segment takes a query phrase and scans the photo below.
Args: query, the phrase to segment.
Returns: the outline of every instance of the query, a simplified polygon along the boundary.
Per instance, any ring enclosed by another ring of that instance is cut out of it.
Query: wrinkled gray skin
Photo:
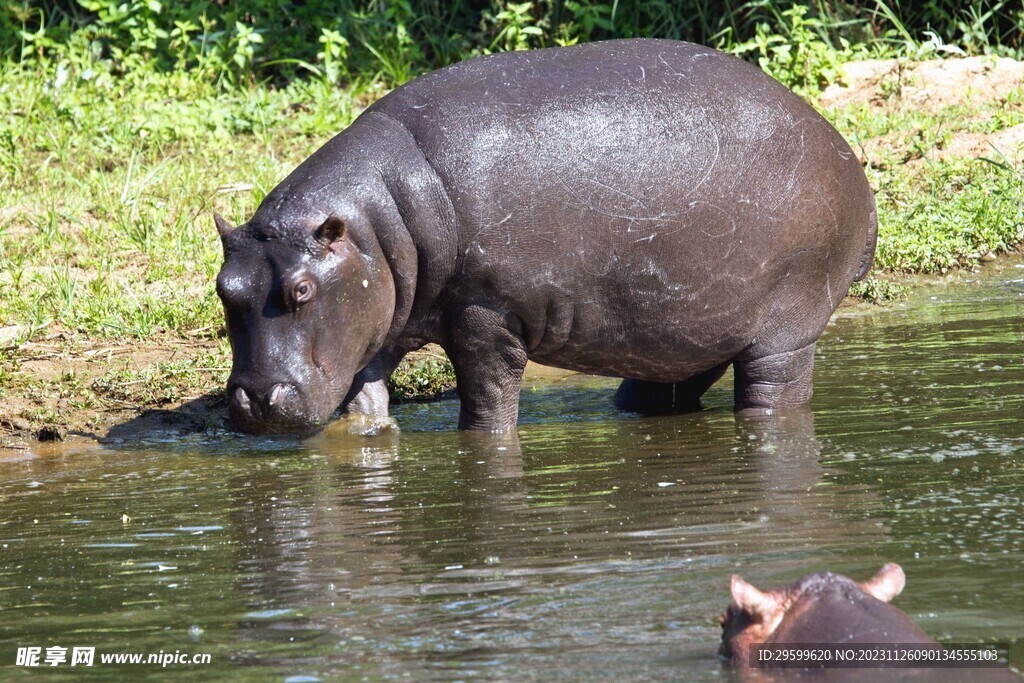
[[[762,411],[805,404],[810,398],[814,344],[853,280],[870,267],[876,236],[874,200],[858,161],[844,140],[811,107],[751,65],[707,48],[674,41],[630,40],[489,56],[458,64],[416,79],[381,99],[271,191],[250,221],[235,230],[219,219],[226,259],[218,281],[235,358],[228,386],[231,419],[238,429],[252,433],[311,432],[323,426],[337,409],[384,417],[388,401],[385,381],[404,354],[433,341],[443,346],[454,364],[461,401],[460,428],[505,432],[516,424],[521,374],[528,359],[542,364],[627,379],[617,395],[619,406],[647,413],[697,409],[700,395],[733,363],[736,409]]]

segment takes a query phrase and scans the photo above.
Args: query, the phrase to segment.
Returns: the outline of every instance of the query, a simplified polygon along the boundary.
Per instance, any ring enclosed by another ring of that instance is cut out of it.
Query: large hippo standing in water
[[[701,395],[733,364],[736,409],[761,411],[800,405],[809,401],[815,343],[852,281],[864,275],[872,260],[877,230],[874,199],[856,157],[841,136],[807,104],[756,68],[736,58],[694,44],[657,40],[626,40],[480,57],[419,77],[378,101],[277,185],[246,224],[235,229],[218,217],[226,259],[217,280],[234,355],[228,390],[230,416],[235,427],[253,433],[312,432],[325,425],[337,408],[381,417],[387,414],[386,380],[403,355],[432,341],[443,346],[454,364],[461,403],[460,428],[505,431],[516,425],[521,377],[526,361],[626,379],[618,394],[620,406],[647,412],[696,409]]]

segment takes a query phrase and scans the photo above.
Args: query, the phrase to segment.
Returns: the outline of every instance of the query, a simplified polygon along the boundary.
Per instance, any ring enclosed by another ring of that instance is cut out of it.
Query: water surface
[[[786,583],[810,571],[832,569],[863,580],[887,561],[898,561],[908,574],[908,587],[896,603],[937,639],[961,642],[1011,642],[1011,661],[1024,665],[1024,427],[1024,268],[1011,266],[979,283],[928,289],[906,306],[837,315],[818,348],[813,411],[755,421],[731,413],[731,377],[711,389],[701,414],[643,419],[611,408],[614,381],[578,376],[537,383],[523,392],[519,443],[452,432],[458,408],[454,401],[398,406],[401,435],[372,439],[335,435],[304,442],[170,434],[131,446],[122,444],[0,463],[0,662],[6,679],[44,673],[13,666],[17,646],[95,646],[98,652],[210,652],[211,665],[55,667],[49,670],[95,679],[193,678],[288,681],[339,680],[732,680],[715,655],[732,572],[766,588]]]

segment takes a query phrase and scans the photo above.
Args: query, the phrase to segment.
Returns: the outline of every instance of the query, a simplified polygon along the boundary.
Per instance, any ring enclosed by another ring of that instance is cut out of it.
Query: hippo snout
[[[288,383],[277,383],[262,391],[237,385],[228,388],[229,415],[233,425],[241,431],[254,434],[292,433],[315,430],[317,426],[316,422],[309,413],[306,403],[297,388]]]

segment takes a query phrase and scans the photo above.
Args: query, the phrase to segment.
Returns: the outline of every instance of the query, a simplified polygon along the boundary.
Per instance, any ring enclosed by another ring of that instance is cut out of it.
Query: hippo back
[[[804,594],[792,605],[770,640],[774,645],[818,643],[855,644],[884,644],[889,643],[930,644],[935,642],[901,610],[864,593],[852,585],[843,591],[844,586],[821,592]]]
[[[408,130],[447,192],[456,218],[457,276],[444,294],[453,299],[497,300],[527,325],[524,331],[533,360],[578,370],[663,381],[684,378],[763,339],[763,355],[813,343],[863,264],[874,204],[861,167],[844,139],[808,105],[752,65],[708,48],[674,41],[628,40],[486,57],[464,62],[417,79],[376,102],[363,116],[389,118]],[[622,353],[611,359],[605,350],[611,344],[647,349],[650,356],[675,359],[652,369]]]

